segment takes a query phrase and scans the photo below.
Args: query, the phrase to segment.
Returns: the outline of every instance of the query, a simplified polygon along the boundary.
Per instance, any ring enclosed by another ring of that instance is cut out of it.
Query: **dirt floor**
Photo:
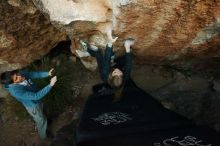
[[[64,70],[66,70],[71,73],[70,85],[72,97],[71,103],[63,110],[63,112],[51,118],[51,122],[48,127],[53,135],[56,137],[51,141],[41,141],[38,136],[34,123],[29,115],[22,108],[18,111],[14,108],[8,108],[4,101],[0,103],[0,146],[42,146],[46,145],[57,146],[74,146],[73,131],[79,117],[79,115],[87,98],[92,92],[92,86],[100,82],[99,74],[97,70],[93,72],[85,69],[80,60],[76,59],[72,56],[62,56],[62,55],[54,59],[55,63]],[[220,120],[219,116],[220,110],[220,93],[212,89],[213,82],[213,78],[209,76],[189,74],[185,74],[176,70],[170,69],[163,67],[144,65],[134,65],[132,71],[132,78],[138,86],[155,97],[158,100],[167,108],[185,116],[186,117],[193,120],[197,123],[207,125],[216,130],[220,131]],[[23,118],[19,118],[22,117],[17,115],[21,110],[24,114]],[[10,114],[9,110],[13,110],[14,114]],[[59,60],[65,60],[63,62]]]

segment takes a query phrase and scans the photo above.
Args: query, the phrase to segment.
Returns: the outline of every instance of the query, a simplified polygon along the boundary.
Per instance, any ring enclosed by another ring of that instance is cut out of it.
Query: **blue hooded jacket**
[[[31,79],[44,78],[49,76],[48,72],[33,72],[21,71],[20,74],[25,77],[29,84],[28,86],[19,84],[8,84],[4,85],[5,89],[9,91],[8,92],[20,102],[24,105],[24,106],[29,108],[34,107],[39,104],[39,100],[43,98],[52,88],[53,87],[49,84],[43,88],[39,90],[38,89],[36,85],[31,81]]]

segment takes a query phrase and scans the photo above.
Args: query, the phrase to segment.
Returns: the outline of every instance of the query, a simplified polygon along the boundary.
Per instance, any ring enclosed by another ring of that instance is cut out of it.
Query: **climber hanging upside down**
[[[130,78],[131,67],[132,65],[132,60],[131,47],[134,43],[134,39],[130,38],[124,41],[124,47],[126,52],[125,55],[119,58],[115,58],[114,60],[115,64],[111,67],[111,60],[113,57],[113,45],[119,37],[113,38],[112,36],[112,32],[110,29],[107,33],[107,40],[108,42],[105,49],[104,55],[102,57],[101,51],[96,45],[94,41],[90,38],[88,44],[81,41],[82,44],[87,46],[87,50],[91,55],[92,56],[96,58],[101,78],[102,79],[104,83],[99,86],[98,87],[95,91],[108,92],[113,92],[113,101],[117,101],[120,100],[121,96],[122,96],[123,90]]]

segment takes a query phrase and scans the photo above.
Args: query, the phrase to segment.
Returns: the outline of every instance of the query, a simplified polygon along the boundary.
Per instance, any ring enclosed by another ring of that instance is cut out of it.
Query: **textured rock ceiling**
[[[86,38],[95,32],[101,32],[105,34],[107,27],[112,26],[114,34],[120,38],[116,46],[121,48],[123,39],[130,37],[135,38],[136,42],[134,48],[134,53],[139,61],[138,62],[159,64],[172,63],[182,65],[188,60],[206,60],[219,58],[220,54],[219,48],[220,36],[220,1],[218,0],[56,0],[56,4],[53,0],[34,0],[35,4],[43,13],[47,14],[54,25],[67,33],[74,43],[72,48],[78,48],[78,40]]]
[[[9,70],[20,68],[25,66],[32,62],[32,61],[40,58],[47,53],[59,42],[66,39],[66,34],[61,32],[57,29],[51,25],[50,21],[48,21],[40,11],[38,11],[31,1],[10,0],[6,1],[2,0],[0,2],[0,74],[4,71]]]
[[[0,59],[1,67],[6,64],[15,65],[16,67],[23,66],[45,54],[55,45],[60,41],[66,39],[64,35],[68,35],[72,42],[72,52],[75,53],[75,49],[80,47],[79,42],[80,38],[87,41],[88,37],[96,33],[102,33],[104,37],[107,27],[112,27],[114,36],[119,36],[119,40],[115,45],[116,50],[122,47],[123,40],[129,37],[135,38],[136,42],[133,51],[139,63],[163,64],[176,65],[186,67],[193,67],[198,64],[206,62],[210,62],[210,60],[219,61],[220,53],[219,49],[220,35],[220,0],[55,0],[35,0],[31,1],[11,0],[0,2],[1,11],[0,32],[0,39],[2,43],[0,45]],[[40,10],[42,14],[37,11]]]

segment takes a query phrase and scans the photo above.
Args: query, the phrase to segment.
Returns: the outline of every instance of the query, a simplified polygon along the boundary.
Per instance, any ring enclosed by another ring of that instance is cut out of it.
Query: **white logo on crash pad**
[[[111,112],[109,113],[104,113],[95,118],[91,118],[95,121],[103,125],[108,125],[112,124],[114,125],[126,122],[133,119],[131,117],[130,118],[128,114],[119,112]]]

